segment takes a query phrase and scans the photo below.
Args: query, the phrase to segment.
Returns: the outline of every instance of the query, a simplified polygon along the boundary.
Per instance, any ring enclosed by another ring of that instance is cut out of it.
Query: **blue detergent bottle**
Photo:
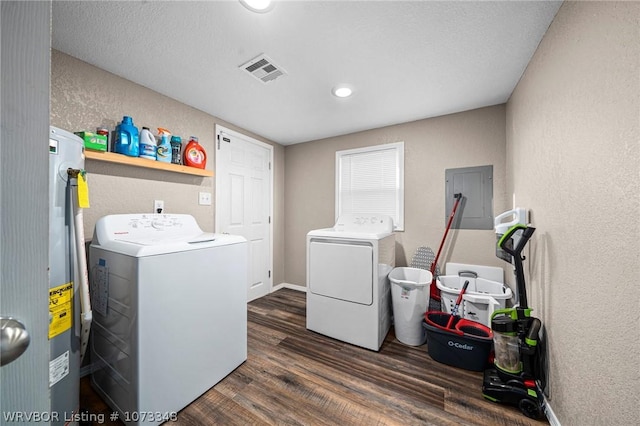
[[[115,137],[115,152],[134,157],[139,157],[139,133],[138,128],[134,126],[132,118],[129,116],[124,116],[121,122],[116,126]]]

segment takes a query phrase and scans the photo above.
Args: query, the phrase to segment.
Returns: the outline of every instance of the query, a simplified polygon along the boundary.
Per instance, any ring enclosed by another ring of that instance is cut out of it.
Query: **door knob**
[[[0,317],[0,366],[3,366],[13,361],[22,355],[26,350],[30,342],[30,338],[29,334],[21,322],[11,317]]]

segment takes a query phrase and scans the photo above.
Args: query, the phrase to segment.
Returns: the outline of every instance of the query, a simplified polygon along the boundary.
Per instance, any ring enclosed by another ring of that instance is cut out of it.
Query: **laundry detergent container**
[[[466,291],[463,295],[463,299],[459,309],[459,315],[463,318],[481,323],[491,328],[491,316],[495,310],[501,309],[505,308],[506,301],[512,297],[512,292],[510,288],[501,283],[491,280],[479,277],[465,276],[463,273],[458,275],[449,275],[441,276],[436,279],[436,284],[441,293],[441,298],[442,310],[447,313],[451,313],[464,282],[468,280],[469,284]]]
[[[399,267],[393,269],[389,275],[391,290],[395,336],[401,343],[412,346],[418,346],[424,344],[426,340],[426,332],[421,324],[428,306],[432,274],[427,270],[409,267]]]

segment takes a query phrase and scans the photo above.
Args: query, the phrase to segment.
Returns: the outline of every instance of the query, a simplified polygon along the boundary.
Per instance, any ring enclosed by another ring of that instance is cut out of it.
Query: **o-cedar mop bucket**
[[[492,345],[493,334],[490,328],[482,324],[443,312],[435,311],[427,311],[423,325],[427,332],[427,344],[428,352],[432,359],[441,363],[473,371],[482,371],[488,366]],[[447,328],[447,324],[453,316],[451,328]]]

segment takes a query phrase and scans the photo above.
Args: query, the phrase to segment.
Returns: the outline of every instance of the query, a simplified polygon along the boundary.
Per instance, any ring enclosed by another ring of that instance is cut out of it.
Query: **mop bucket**
[[[425,343],[427,337],[426,332],[421,324],[428,305],[429,299],[430,284],[432,280],[432,274],[427,270],[409,267],[401,267],[393,269],[389,275],[389,279],[391,283],[391,290],[395,336],[401,343],[412,346],[419,346]]]
[[[432,359],[441,363],[473,371],[483,371],[488,365],[492,346],[493,334],[490,328],[480,323],[455,316],[448,313],[436,311],[429,311],[425,313],[423,325],[427,333],[427,342],[428,352]],[[452,318],[452,323],[448,329],[447,325]]]

